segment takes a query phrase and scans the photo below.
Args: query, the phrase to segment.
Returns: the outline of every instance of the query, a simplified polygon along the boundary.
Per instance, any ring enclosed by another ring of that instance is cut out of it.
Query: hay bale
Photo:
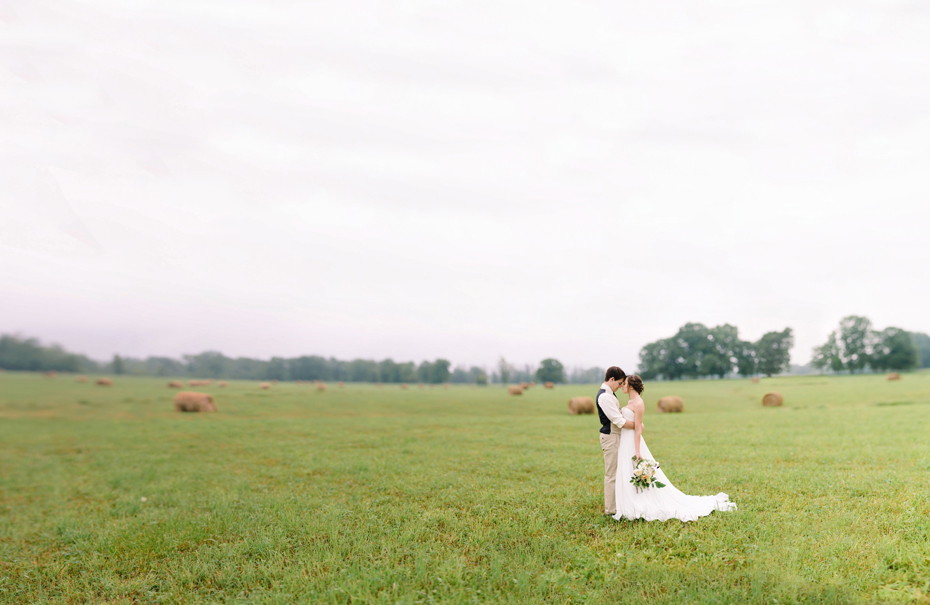
[[[57,372],[53,371],[47,371],[43,373],[46,378],[55,378],[57,374]]]
[[[443,389],[448,389],[450,385],[447,383],[445,384],[443,384]]]
[[[589,397],[573,397],[568,402],[568,412],[573,415],[582,414],[593,414],[595,410],[595,403],[593,398]]]
[[[887,376],[887,380],[892,381],[901,379],[901,377],[899,373],[893,372],[894,373],[889,373]]]
[[[81,383],[85,383],[89,380],[88,379],[87,377],[82,375],[83,376],[77,376],[76,378],[76,382]]]
[[[219,381],[217,384],[218,387],[226,387],[228,383],[225,381]]]
[[[167,383],[168,388],[183,388],[183,383],[179,381],[171,381]]]
[[[667,396],[659,399],[657,405],[658,412],[663,413],[679,413],[683,412],[683,408],[684,406],[682,398],[677,396]]]
[[[193,379],[188,381],[188,385],[191,386],[202,386],[204,383],[204,381],[197,379]]]
[[[418,386],[418,388],[423,389],[424,387],[424,383],[419,383]]]
[[[112,386],[112,383],[113,384],[111,379],[105,377],[101,377],[96,380],[96,384],[100,386]]]
[[[270,383],[266,382],[262,382],[259,386],[260,389],[270,389],[271,385]]]
[[[553,389],[555,385],[554,384],[553,382],[545,382],[544,384],[544,388],[547,389]]]
[[[325,392],[327,390],[327,386],[324,382],[319,382],[317,385],[317,390],[321,392]]]
[[[400,386],[401,391],[402,390],[406,390],[408,389],[408,385],[406,383],[402,383]]]
[[[345,386],[344,383],[345,382],[338,382],[337,386],[340,388],[343,388]]]
[[[751,378],[751,383],[756,384],[760,382],[760,381],[759,377],[755,377]]]
[[[271,382],[275,385],[279,384],[279,381],[278,380],[274,380]]]
[[[518,385],[524,390],[526,390],[530,388],[531,384],[527,382],[522,382]]]
[[[213,412],[217,411],[212,395],[205,393],[187,391],[183,391],[176,394],[174,401],[175,410],[181,412]]]
[[[523,388],[517,385],[513,385],[515,386],[509,386],[508,389],[508,394],[511,395],[522,395],[523,393]]]
[[[776,392],[769,392],[764,395],[762,401],[762,405],[766,407],[779,407],[783,405],[783,396]]]

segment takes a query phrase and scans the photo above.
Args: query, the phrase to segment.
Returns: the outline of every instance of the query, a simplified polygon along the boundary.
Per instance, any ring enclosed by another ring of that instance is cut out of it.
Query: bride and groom
[[[605,513],[616,519],[638,519],[663,521],[674,518],[683,521],[693,521],[716,510],[725,511],[737,510],[724,492],[713,496],[696,496],[686,495],[672,485],[660,467],[655,474],[655,479],[665,486],[640,489],[630,481],[634,476],[635,459],[654,460],[642,437],[644,405],[641,395],[644,390],[642,379],[635,375],[626,376],[621,368],[614,366],[609,368],[596,399],[597,409],[601,424],[600,439],[605,465],[604,491]],[[615,394],[618,389],[629,396],[629,401],[622,409]]]

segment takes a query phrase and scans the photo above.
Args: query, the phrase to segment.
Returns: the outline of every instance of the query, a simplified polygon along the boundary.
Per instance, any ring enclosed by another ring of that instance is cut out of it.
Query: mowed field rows
[[[320,392],[312,386],[282,383],[265,392],[252,382],[231,382],[227,388],[198,387],[215,395],[218,413],[174,413],[167,379],[115,377],[112,388],[74,382],[74,377],[0,373],[0,603],[929,603],[930,596],[930,373],[906,374],[896,383],[879,376],[801,377],[646,384],[646,438],[672,481],[687,494],[728,493],[740,509],[689,523],[617,522],[602,515],[602,465],[595,417],[566,414],[568,397],[595,394],[598,385],[537,388],[513,398],[500,386],[400,390],[398,386],[349,385]],[[654,402],[662,395],[679,395],[686,401],[684,414],[659,415]],[[786,396],[783,408],[761,408],[761,396],[772,389]]]

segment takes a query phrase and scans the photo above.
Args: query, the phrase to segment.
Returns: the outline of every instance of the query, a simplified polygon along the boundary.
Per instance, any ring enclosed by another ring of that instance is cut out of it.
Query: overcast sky
[[[553,356],[569,366],[636,366],[639,348],[690,321],[736,325],[746,340],[789,326],[796,331],[792,362],[803,363],[844,315],[864,314],[876,324],[930,332],[930,176],[930,4],[913,1],[566,2],[446,2],[98,1],[0,1],[0,332],[35,336],[99,358],[221,351],[234,357],[315,354],[342,358],[449,359],[455,364],[492,365],[500,355],[520,365]]]

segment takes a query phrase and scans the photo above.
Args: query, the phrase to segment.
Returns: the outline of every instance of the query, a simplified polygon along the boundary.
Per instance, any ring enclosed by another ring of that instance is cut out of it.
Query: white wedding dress
[[[617,513],[613,519],[660,521],[675,519],[682,521],[693,521],[716,510],[725,511],[736,510],[736,504],[729,501],[727,494],[721,492],[715,496],[695,496],[687,495],[675,488],[666,476],[661,467],[657,470],[656,477],[665,487],[649,487],[637,493],[636,487],[630,481],[633,475],[633,464],[632,459],[635,454],[635,429],[622,429],[620,434],[616,486]],[[655,460],[641,436],[640,453],[642,458]],[[627,420],[634,421],[634,412],[627,407],[623,407],[620,412]]]

